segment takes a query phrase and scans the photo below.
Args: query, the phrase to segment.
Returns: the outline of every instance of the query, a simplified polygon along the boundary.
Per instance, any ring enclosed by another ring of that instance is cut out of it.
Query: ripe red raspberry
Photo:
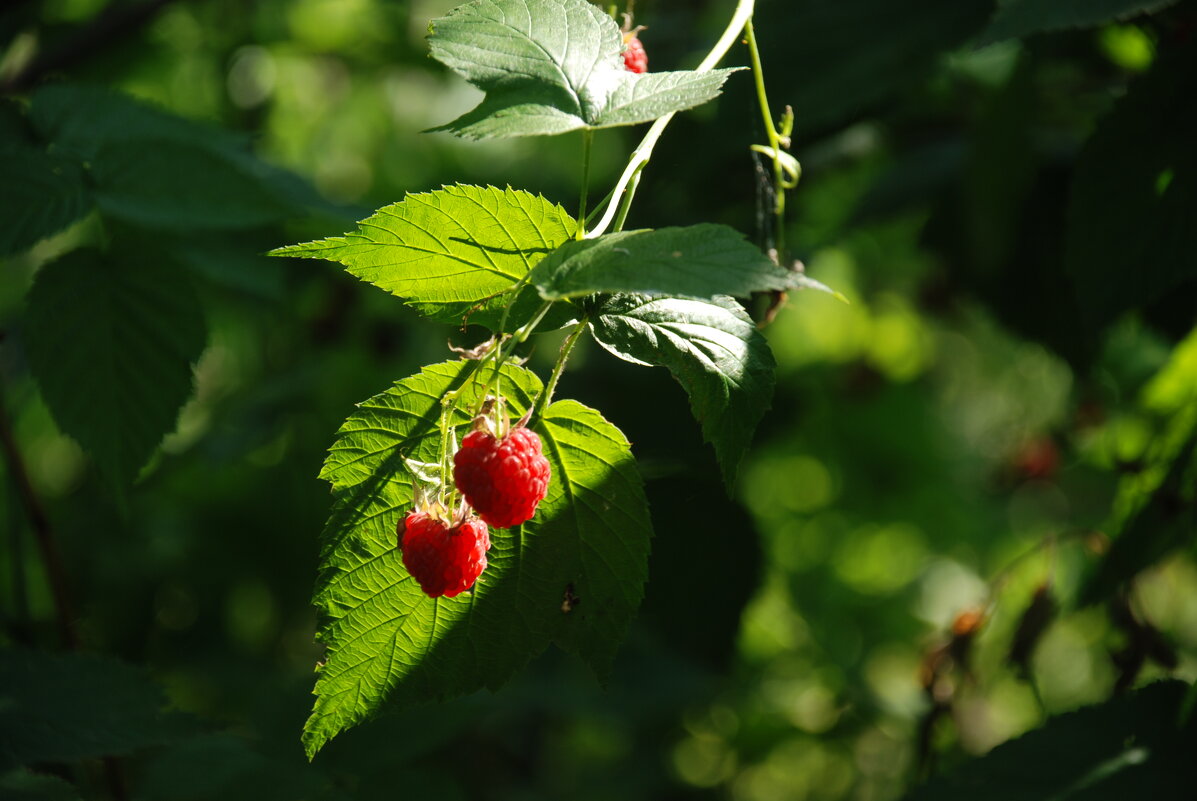
[[[422,590],[430,597],[453,597],[471,588],[487,565],[486,552],[491,547],[486,523],[472,516],[457,525],[450,525],[438,517],[417,509],[409,513],[399,526],[398,535],[404,566],[418,582]]]
[[[641,42],[634,32],[630,32],[624,35],[625,51],[622,53],[625,69],[631,72],[641,74],[646,72],[648,60],[646,52]]]
[[[466,500],[488,524],[497,528],[505,528],[521,524],[532,517],[538,504],[545,496],[550,477],[549,461],[543,456],[540,438],[530,429],[519,427],[500,440],[487,431],[478,429],[470,432],[464,439],[454,458],[454,480]]]

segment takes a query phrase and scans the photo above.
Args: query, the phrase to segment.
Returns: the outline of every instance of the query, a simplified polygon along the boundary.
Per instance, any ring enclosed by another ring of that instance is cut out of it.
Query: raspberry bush
[[[728,226],[706,223],[656,230],[625,230],[641,173],[673,114],[713,100],[735,70],[714,67],[745,36],[769,144],[751,146],[773,164],[776,218],[799,174],[788,148],[789,113],[776,125],[768,107],[751,21],[753,2],[740,0],[721,38],[695,70],[650,72],[639,38],[587,0],[475,0],[430,23],[430,54],[486,93],[477,108],[438,128],[469,139],[581,133],[583,181],[575,214],[553,200],[518,190],[460,184],[413,195],[380,210],[346,235],[280,248],[274,255],[333,260],[436,322],[489,328],[491,335],[460,358],[429,366],[361,404],[340,430],[321,475],[332,484],[336,503],[326,531],[315,601],[327,655],[317,678],[315,708],[304,732],[309,756],[339,732],[376,713],[385,703],[444,698],[498,685],[550,642],[579,655],[600,675],[606,672],[644,592],[651,527],[642,484],[626,437],[597,411],[572,400],[553,400],[555,387],[577,340],[587,333],[614,356],[639,365],[667,367],[683,387],[730,486],[772,393],[774,362],[765,341],[737,299],[817,285],[789,266],[781,240],[762,251]],[[591,211],[587,171],[595,130],[652,122],[612,191]],[[516,354],[532,336],[563,328],[565,341],[547,383],[517,363]]]

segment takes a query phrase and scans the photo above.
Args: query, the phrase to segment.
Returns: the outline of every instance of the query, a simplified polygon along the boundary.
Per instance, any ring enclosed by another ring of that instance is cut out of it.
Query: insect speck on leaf
[[[574,607],[578,605],[581,599],[574,593],[574,585],[570,583],[566,586],[561,607],[562,613],[567,614],[573,611]]]

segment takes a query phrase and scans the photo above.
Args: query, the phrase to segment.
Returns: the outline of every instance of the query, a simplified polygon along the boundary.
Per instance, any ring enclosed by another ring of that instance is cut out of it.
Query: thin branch
[[[13,434],[5,405],[2,383],[0,385],[0,441],[12,480],[27,514],[44,563],[54,604],[58,628],[63,644],[71,650],[79,650],[80,642],[61,558],[49,519],[32,485],[23,459]]]

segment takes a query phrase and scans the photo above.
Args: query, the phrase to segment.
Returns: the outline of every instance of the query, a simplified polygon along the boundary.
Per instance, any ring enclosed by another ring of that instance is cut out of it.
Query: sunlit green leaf
[[[409,194],[403,201],[383,208],[359,224],[358,230],[342,236],[280,248],[271,255],[328,259],[345,265],[352,274],[400,297],[423,314],[445,322],[467,322],[496,327],[509,296],[494,297],[520,281],[537,262],[572,236],[577,225],[565,210],[537,195],[510,189],[456,185],[431,192]],[[525,320],[539,304],[533,291],[526,291],[509,320],[509,328]]]
[[[745,297],[755,292],[796,288],[801,277],[776,265],[733,228],[715,224],[701,224],[686,227],[618,232],[587,240],[567,242],[534,267],[531,279],[543,298],[556,300],[593,294],[621,292],[708,299],[723,295]]]
[[[135,254],[116,262],[92,250],[78,250],[40,269],[29,294],[25,334],[30,364],[49,408],[61,429],[78,441],[117,488],[130,483],[165,434],[174,429],[178,411],[192,390],[192,364],[199,356],[206,338],[203,315],[193,291],[181,273],[141,261]]]
[[[751,441],[753,431],[770,404],[773,392],[775,363],[768,344],[739,304],[730,298],[716,298],[709,302],[676,298],[654,298],[637,295],[615,295],[602,305],[589,323],[597,341],[610,352],[630,362],[668,368],[688,394],[695,417],[701,424],[705,439],[714,446],[727,483],[731,484]]]
[[[397,526],[412,505],[412,478],[403,461],[435,462],[441,447],[438,422],[446,392],[461,390],[452,425],[466,426],[484,391],[488,371],[473,372],[479,363],[464,361],[433,365],[367,401],[344,423],[321,475],[333,484],[334,509],[324,534],[320,570],[314,601],[320,617],[318,637],[329,649],[315,688],[317,699],[303,737],[310,756],[336,734],[378,712],[387,701],[406,703],[451,697],[483,688],[497,688],[553,639],[584,657],[598,672],[606,668],[643,594],[650,528],[643,491],[625,438],[596,412],[569,400],[553,404],[536,427],[553,471],[548,494],[531,521],[513,529],[492,530],[488,567],[471,592],[452,598],[427,598],[405,570],[397,546]],[[505,366],[500,387],[513,419],[528,409],[541,390],[540,380],[527,370]],[[567,596],[574,598],[572,612],[562,607]]]
[[[588,0],[475,0],[431,22],[430,53],[488,94],[477,108],[441,128],[469,138],[479,138],[558,134],[584,128],[595,129],[650,121],[665,114],[697,106],[716,96],[731,70],[636,74],[626,71],[622,62],[623,36],[613,19]]]

